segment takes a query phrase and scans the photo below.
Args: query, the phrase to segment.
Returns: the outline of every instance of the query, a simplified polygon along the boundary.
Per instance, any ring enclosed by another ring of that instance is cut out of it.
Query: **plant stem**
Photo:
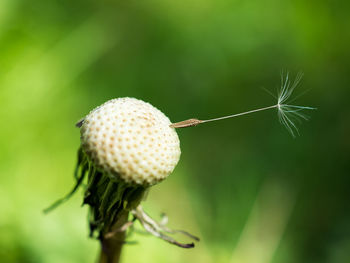
[[[123,244],[124,244],[126,233],[125,231],[118,231],[121,227],[122,226],[127,222],[128,218],[129,211],[125,210],[124,210],[118,221],[113,225],[112,230],[112,231],[116,231],[113,237],[106,238],[102,237],[100,238],[101,248],[99,263],[119,263]]]

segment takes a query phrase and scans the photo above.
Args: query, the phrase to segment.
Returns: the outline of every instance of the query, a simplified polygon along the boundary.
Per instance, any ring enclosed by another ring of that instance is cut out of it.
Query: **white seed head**
[[[81,127],[81,142],[83,150],[96,167],[103,172],[119,178],[128,183],[148,186],[158,183],[167,177],[174,169],[179,159],[181,153],[179,139],[175,129],[170,127],[171,122],[163,113],[148,103],[134,98],[119,98],[108,101],[90,112],[85,118]]]

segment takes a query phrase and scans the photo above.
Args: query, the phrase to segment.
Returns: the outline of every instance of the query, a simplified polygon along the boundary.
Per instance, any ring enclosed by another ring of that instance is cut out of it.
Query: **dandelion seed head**
[[[85,153],[96,167],[105,173],[116,176],[126,182],[141,185],[153,185],[164,179],[173,171],[180,157],[180,142],[177,134],[175,130],[168,126],[172,123],[163,113],[150,104],[143,101],[132,98],[117,98],[109,101],[93,110],[86,116],[81,128],[81,139],[82,147]]]

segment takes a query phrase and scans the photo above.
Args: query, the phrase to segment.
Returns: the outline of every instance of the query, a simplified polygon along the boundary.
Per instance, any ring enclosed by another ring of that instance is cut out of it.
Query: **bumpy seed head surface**
[[[121,179],[128,183],[142,185],[152,185],[157,183],[164,179],[173,171],[180,157],[180,144],[178,136],[174,129],[169,127],[171,123],[169,119],[160,111],[148,103],[132,98],[119,98],[108,101],[90,112],[85,118],[81,130],[81,143],[84,151],[96,167],[104,172]]]

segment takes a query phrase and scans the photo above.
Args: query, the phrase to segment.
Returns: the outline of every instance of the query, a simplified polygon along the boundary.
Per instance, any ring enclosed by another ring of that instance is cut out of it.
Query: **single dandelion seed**
[[[290,104],[296,99],[290,100],[290,98],[294,90],[297,86],[302,78],[303,74],[299,72],[296,77],[293,83],[291,83],[288,72],[284,75],[285,74],[281,73],[281,86],[277,97],[270,93],[273,96],[277,99],[277,103],[274,105],[256,109],[245,112],[230,115],[211,119],[203,120],[196,119],[194,118],[179,122],[171,124],[170,127],[175,128],[183,128],[196,126],[200,124],[210,122],[222,120],[236,117],[270,109],[277,108],[278,117],[281,124],[285,126],[289,133],[294,137],[299,133],[295,121],[300,122],[300,119],[308,120],[308,116],[300,111],[307,110],[312,110],[317,109],[312,107],[292,105]]]

